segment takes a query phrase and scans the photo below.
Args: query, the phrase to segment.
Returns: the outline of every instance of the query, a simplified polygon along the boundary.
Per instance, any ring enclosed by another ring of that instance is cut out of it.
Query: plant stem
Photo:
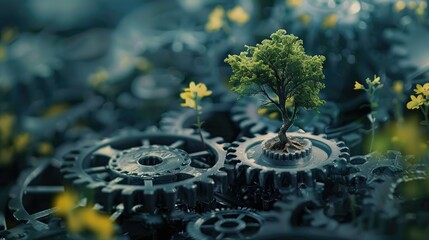
[[[196,117],[197,121],[196,125],[198,128],[198,133],[203,144],[204,150],[206,147],[203,135],[202,136],[202,131],[201,126],[202,126],[200,113],[199,106],[198,97],[196,93],[194,93],[195,105]]]
[[[374,116],[371,112],[370,116],[371,114],[371,139],[370,148],[369,152],[371,153],[372,151],[375,138],[375,123]]]

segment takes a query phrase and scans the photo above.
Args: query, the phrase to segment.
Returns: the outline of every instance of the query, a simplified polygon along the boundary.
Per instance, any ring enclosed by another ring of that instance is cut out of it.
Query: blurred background
[[[307,54],[326,55],[324,69],[326,86],[320,97],[328,102],[317,111],[301,111],[292,131],[300,130],[344,142],[354,159],[380,159],[378,163],[355,171],[370,171],[362,176],[366,180],[371,173],[400,168],[391,151],[420,164],[416,173],[403,166],[401,172],[412,175],[395,175],[393,182],[418,179],[405,187],[399,187],[412,195],[412,200],[404,201],[406,193],[387,203],[373,185],[361,188],[377,206],[390,205],[380,215],[394,215],[395,224],[409,224],[411,228],[401,232],[401,239],[424,239],[429,221],[426,195],[418,197],[422,202],[413,210],[397,207],[416,202],[415,192],[429,193],[426,175],[427,148],[429,132],[429,19],[426,0],[133,0],[28,0],[22,1],[0,0],[0,231],[0,239],[84,239],[89,236],[98,239],[118,238],[145,239],[195,239],[204,237],[204,231],[196,233],[192,221],[208,210],[233,206],[226,204],[181,211],[179,215],[166,215],[162,211],[139,215],[137,219],[109,215],[103,229],[88,235],[76,234],[70,224],[64,224],[48,210],[55,205],[58,210],[74,197],[55,202],[55,197],[64,191],[63,155],[75,146],[99,139],[119,136],[121,131],[159,131],[184,136],[196,133],[194,110],[181,107],[180,93],[193,81],[204,84],[214,93],[203,101],[203,130],[212,137],[222,137],[228,146],[238,139],[277,131],[281,124],[279,116],[273,108],[263,106],[257,97],[238,99],[229,89],[230,66],[223,61],[230,54],[237,54],[245,50],[244,45],[255,45],[281,28],[302,39]],[[355,223],[357,216],[370,208],[363,203],[353,217],[335,225],[340,237],[349,231],[341,223]],[[328,222],[321,212],[317,217],[324,225],[305,238],[326,237]],[[392,223],[378,216],[361,233]],[[365,182],[350,169],[347,188]],[[97,211],[85,217],[101,224],[106,218]],[[357,202],[348,196],[347,201],[335,210],[348,208]],[[249,207],[259,211],[272,209],[244,203],[238,207]],[[334,202],[332,195],[322,209]],[[270,221],[266,219],[260,225],[270,227]],[[314,226],[302,220],[298,226]],[[374,157],[374,151],[386,155]],[[98,203],[98,196],[88,202]],[[258,238],[250,234],[249,239]]]

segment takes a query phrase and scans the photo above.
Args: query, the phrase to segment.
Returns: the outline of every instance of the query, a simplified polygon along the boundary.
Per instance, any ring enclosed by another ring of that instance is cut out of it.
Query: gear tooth
[[[198,195],[198,199],[199,199],[204,202],[209,202],[213,200],[214,198],[214,190],[215,184],[214,180],[209,178],[204,181],[198,183],[198,189],[197,193]]]
[[[227,153],[226,158],[226,160],[231,161],[236,160],[237,159],[237,155],[234,153]]]
[[[69,153],[65,153],[67,154],[63,155],[63,157],[62,157],[64,161],[69,162],[73,162],[77,160],[77,155],[75,154]]]
[[[243,129],[248,129],[252,127],[254,123],[253,121],[246,119],[247,120],[243,120],[240,124],[240,128]]]
[[[236,169],[235,164],[225,163],[223,169],[227,174],[227,181],[229,185],[234,184],[236,181]]]
[[[177,191],[175,188],[171,187],[166,189],[164,188],[162,192],[162,202],[163,206],[170,210],[174,208],[175,204],[177,201]]]
[[[136,204],[137,200],[137,195],[134,189],[126,188],[127,189],[123,189],[120,191],[122,198],[122,202],[124,205],[124,209],[128,210],[128,211],[132,209]]]
[[[210,139],[218,144],[222,144],[224,141],[224,139],[220,137],[218,137]]]
[[[348,152],[344,152],[340,154],[339,157],[345,159],[348,163],[349,158],[350,160],[350,154]]]
[[[219,186],[219,192],[222,193],[226,193],[228,188],[228,175],[226,171],[220,170],[215,174],[214,180],[215,178],[216,186]]]
[[[251,168],[253,167],[248,167],[245,171],[246,180],[246,184],[252,184],[255,179],[256,181],[255,177],[256,178],[259,172],[259,169]]]
[[[145,211],[151,213],[155,211],[157,202],[157,192],[154,190],[147,190],[143,192],[143,204]]]
[[[345,147],[347,147],[344,141],[337,141],[337,146],[341,148],[341,149]]]
[[[104,209],[106,209],[107,212],[113,212],[115,205],[115,201],[118,197],[120,191],[116,189],[117,190],[106,187],[104,188],[102,188],[100,195],[98,198],[100,201],[100,202]],[[127,209],[125,210],[129,210],[131,209]]]
[[[256,133],[265,132],[267,131],[267,127],[263,124],[259,123],[256,123],[255,125],[250,128],[250,132],[252,133]]]
[[[192,208],[196,206],[197,200],[197,194],[198,186],[195,184],[191,184],[183,186],[183,197],[182,197],[188,205],[188,206]]]
[[[263,187],[264,186],[273,185],[274,183],[274,171],[270,170],[261,170],[259,173],[258,180],[258,184]]]

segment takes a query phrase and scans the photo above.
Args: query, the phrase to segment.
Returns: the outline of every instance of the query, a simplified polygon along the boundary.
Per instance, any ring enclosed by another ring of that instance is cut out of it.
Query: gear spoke
[[[107,166],[99,166],[97,167],[93,167],[85,169],[85,172],[89,174],[100,173],[105,172],[107,170]]]
[[[28,186],[25,190],[25,194],[54,194],[59,193],[64,191],[64,187],[62,186]]]
[[[35,219],[40,219],[48,216],[53,214],[56,210],[55,208],[51,208],[35,213],[30,216]]]
[[[184,145],[184,141],[182,140],[178,140],[173,143],[168,146],[174,148],[179,148],[183,146]]]

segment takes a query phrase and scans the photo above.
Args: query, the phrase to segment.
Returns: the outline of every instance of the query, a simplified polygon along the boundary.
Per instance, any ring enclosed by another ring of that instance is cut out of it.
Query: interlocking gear
[[[198,202],[213,202],[215,188],[224,189],[226,182],[226,173],[221,170],[225,157],[225,151],[220,143],[222,138],[206,139],[202,142],[198,136],[190,136],[170,133],[154,132],[135,132],[131,131],[122,135],[84,146],[72,151],[64,157],[64,164],[62,168],[62,172],[65,179],[71,186],[81,192],[89,193],[95,196],[94,200],[104,206],[107,211],[111,211],[112,207],[122,202],[128,212],[136,205],[141,204],[145,210],[151,212],[159,207],[171,209],[178,203],[182,203],[190,207],[195,207]]]
[[[305,138],[310,140],[313,146],[311,157],[290,165],[280,164],[276,161],[263,156],[261,143],[265,140],[273,138],[277,135],[273,134],[262,135],[252,138],[244,138],[232,144],[228,151],[225,169],[227,169],[229,177],[231,182],[241,181],[247,184],[255,183],[262,187],[273,186],[276,188],[293,187],[297,187],[302,184],[309,186],[314,186],[314,181],[321,181],[332,174],[342,174],[345,170],[349,157],[349,149],[341,142],[334,142],[315,135],[299,133],[288,133],[289,137]]]

